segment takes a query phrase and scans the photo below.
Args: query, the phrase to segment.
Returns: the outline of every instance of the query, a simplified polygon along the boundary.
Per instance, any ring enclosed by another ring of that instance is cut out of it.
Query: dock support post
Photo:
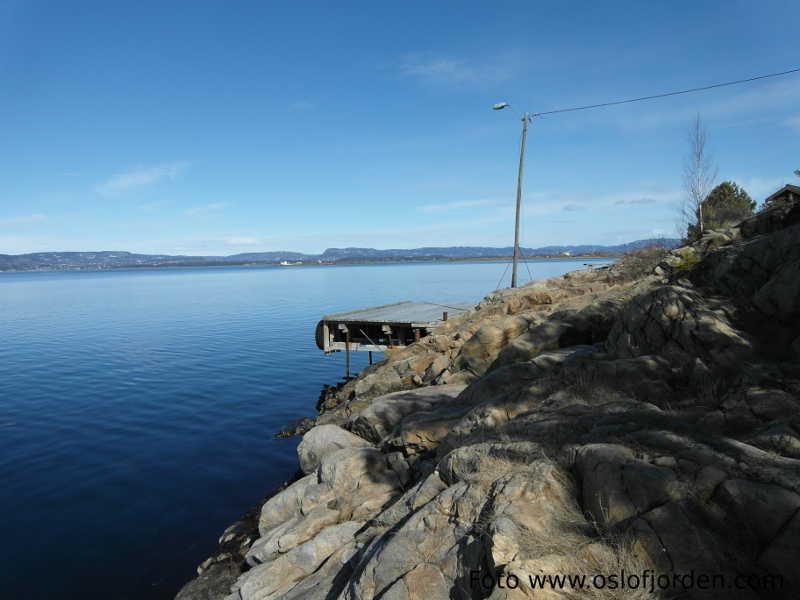
[[[346,332],[345,351],[345,378],[348,379],[350,378],[350,338],[349,331]]]
[[[373,358],[372,351],[370,351],[368,352],[369,358],[369,364],[372,365],[373,363]]]

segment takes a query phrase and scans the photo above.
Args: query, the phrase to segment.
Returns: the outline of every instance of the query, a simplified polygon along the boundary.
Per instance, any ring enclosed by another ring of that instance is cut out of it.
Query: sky
[[[800,67],[796,41],[800,7],[796,1],[508,2],[504,1],[306,2],[53,2],[0,0],[0,253],[119,250],[150,253],[218,255],[277,250],[320,252],[329,247],[404,248],[461,245],[511,246],[522,114],[672,91]],[[555,244],[614,244],[652,237],[676,237],[689,125],[700,114],[719,179],[737,181],[759,202],[785,183],[800,183],[793,170],[800,168],[800,73],[749,84],[621,106],[535,118],[530,125],[526,157],[521,242],[529,248]],[[496,102],[509,102],[510,109],[491,111]]]

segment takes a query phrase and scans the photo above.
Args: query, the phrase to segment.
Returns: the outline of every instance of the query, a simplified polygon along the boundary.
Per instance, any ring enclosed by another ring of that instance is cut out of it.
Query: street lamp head
[[[498,103],[493,106],[493,110],[501,110],[510,106],[509,104],[505,102],[500,102],[502,103]]]

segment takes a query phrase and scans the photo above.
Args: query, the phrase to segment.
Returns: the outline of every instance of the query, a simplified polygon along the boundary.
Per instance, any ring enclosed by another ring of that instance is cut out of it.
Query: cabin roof
[[[800,186],[795,185],[791,184],[786,184],[781,188],[765,199],[764,203],[767,204],[774,199],[782,195],[787,192],[800,195]]]

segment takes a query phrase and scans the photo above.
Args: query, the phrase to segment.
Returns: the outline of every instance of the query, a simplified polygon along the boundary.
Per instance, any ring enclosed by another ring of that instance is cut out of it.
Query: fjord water
[[[169,599],[193,575],[195,566],[214,550],[219,533],[296,470],[296,439],[275,440],[273,434],[289,421],[312,414],[322,385],[335,383],[343,374],[343,355],[324,356],[314,345],[314,327],[321,315],[404,300],[476,302],[494,288],[507,265],[501,261],[304,267],[242,267],[71,272],[0,273],[0,552],[0,589],[4,598]],[[581,260],[529,261],[536,280],[583,267]],[[354,353],[354,369],[367,365],[367,353]],[[529,279],[523,264],[521,281]]]

